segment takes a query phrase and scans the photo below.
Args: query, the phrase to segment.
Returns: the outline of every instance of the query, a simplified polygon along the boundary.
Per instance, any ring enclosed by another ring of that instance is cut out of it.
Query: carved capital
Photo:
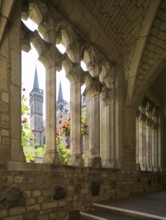
[[[46,4],[38,0],[31,0],[29,3],[29,16],[36,24],[40,25],[43,21],[49,14],[48,9]]]
[[[75,42],[75,43],[68,46],[66,50],[66,52],[71,61],[75,63],[80,63],[81,59],[80,58],[80,48],[78,42]]]
[[[22,22],[21,23],[21,44],[22,50],[27,51],[25,52],[29,52],[31,50],[30,41],[31,37],[33,34],[33,32],[27,28],[25,24]]]
[[[83,81],[82,76],[83,72],[80,66],[80,64],[76,64],[72,62],[71,61],[66,55],[65,59],[63,59],[62,63],[66,73],[66,77],[68,78],[71,83],[75,83],[80,82],[80,84],[82,79]]]
[[[101,67],[101,71],[99,77],[100,82],[105,85],[108,89],[112,89],[114,82],[114,74],[113,67],[112,69],[109,63],[110,62],[105,61],[102,65]]]
[[[101,63],[102,57],[97,50],[96,50],[92,47],[88,47],[84,49],[83,57],[83,61],[84,61],[91,76],[95,78],[99,76],[99,74],[101,71]]]
[[[66,22],[62,22],[57,29],[58,33],[58,35],[57,42],[63,44],[66,49],[66,52],[68,56],[73,63],[80,63],[80,47],[77,34],[74,32],[70,24]]]
[[[113,87],[109,89],[105,87],[103,87],[102,91],[101,95],[102,93],[102,98],[105,103],[107,104],[111,104],[113,101],[114,96],[114,92]]]
[[[98,95],[101,91],[101,85],[98,79],[96,79],[92,78],[88,73],[85,77],[86,90],[86,94],[90,96]]]

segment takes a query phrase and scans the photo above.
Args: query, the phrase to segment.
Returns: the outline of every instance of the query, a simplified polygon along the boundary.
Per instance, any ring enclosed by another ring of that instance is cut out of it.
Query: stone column
[[[70,136],[71,140],[70,151],[70,160],[69,164],[71,165],[78,166],[83,165],[83,163],[81,151],[81,71],[82,73],[81,68],[79,64],[76,64],[76,65],[73,72],[72,70],[67,76],[69,78],[70,82],[70,100],[71,122],[71,132]]]
[[[115,113],[114,110],[114,89],[112,86],[112,89],[108,89],[106,88],[102,90],[102,96],[100,112],[100,146],[101,146],[100,150],[101,154],[102,162],[103,167],[115,168],[115,135],[114,131],[115,127],[114,118]]]
[[[21,144],[21,90],[21,39],[20,35],[21,29],[21,2],[22,1],[18,0],[17,3],[15,2],[10,19],[11,24],[8,32],[9,34],[9,45],[8,51],[10,51],[9,54],[10,66],[9,64],[10,80],[8,78],[8,83],[10,86],[10,116],[9,114],[10,120],[10,124],[11,132],[10,136],[11,144],[11,154],[10,152],[11,157],[11,161],[25,161],[23,151]],[[7,93],[4,97],[6,96],[6,102],[8,99]]]
[[[155,115],[156,111],[155,108],[153,108],[152,113],[152,118],[153,122],[152,127],[152,167],[153,171],[157,171],[158,167],[157,169],[157,131],[156,127],[157,129],[156,122],[156,113]]]
[[[152,123],[151,116],[151,106],[149,102],[147,102],[146,107],[146,117],[147,115],[146,124],[146,161],[147,169],[148,171],[152,171],[152,151],[151,136],[151,127]]]
[[[157,142],[156,147],[157,145],[156,153],[155,153],[157,157],[156,161],[157,163],[157,170],[159,171],[163,171],[163,161],[164,163],[163,159],[165,155],[164,152],[165,154],[164,150],[166,149],[162,149],[165,147],[162,148],[162,146],[165,146],[161,143],[163,143],[162,140],[162,128],[163,124],[162,126],[161,113],[160,115],[158,111],[156,114],[155,132],[157,133],[156,136],[157,136],[156,141]]]
[[[86,119],[88,127],[88,134],[86,135],[85,136],[85,140],[84,138],[85,142],[84,157],[84,166],[88,166],[89,165],[89,126],[90,116],[89,118],[90,106],[89,102],[90,100],[88,95],[86,92]]]
[[[89,166],[97,167],[101,167],[102,166],[101,162],[100,151],[100,84],[98,80],[99,79],[93,79],[91,82],[90,86],[87,88],[87,92],[89,109],[89,115],[88,113],[89,119],[88,121],[89,125],[89,163],[88,161]]]
[[[143,171],[147,170],[146,169],[146,143],[145,145],[146,141],[146,137],[145,135],[146,129],[145,131],[146,126],[145,124],[146,118],[145,111],[144,113],[144,108],[143,106],[139,106],[139,112],[140,110],[138,118],[139,122],[138,121],[139,125],[139,129],[137,139],[139,139],[139,143],[137,144],[139,144],[138,149],[139,153],[138,160],[140,166],[140,170]]]
[[[4,8],[2,8],[2,13],[0,16],[6,14],[6,18],[4,19],[4,22],[0,28],[1,34],[3,33],[3,38],[1,39],[0,52],[0,114],[0,163],[6,165],[10,161],[17,161],[15,162],[25,161],[23,150],[21,144],[21,45],[20,38],[21,16],[21,1],[18,0],[17,4],[12,2],[8,5],[3,2]],[[7,17],[12,5],[13,4],[11,16]],[[5,27],[5,31],[3,31]]]
[[[51,46],[47,54],[47,56],[52,57],[51,62],[48,62],[46,66],[46,153],[44,157],[43,163],[52,164],[58,165],[59,164],[58,151],[57,153],[56,142],[56,60],[55,45]],[[43,60],[41,59],[46,55],[44,54],[45,55],[41,56],[39,60]]]
[[[136,116],[136,166],[137,170],[140,170],[139,155],[139,147],[140,143],[139,134],[139,128],[140,130],[139,126],[140,127],[139,115],[140,113],[138,109]]]
[[[80,65],[81,64],[73,64],[70,60],[70,59],[66,57],[67,58],[63,60],[63,66],[65,70],[66,74],[66,77],[69,79],[70,83],[70,107],[71,117],[70,146],[70,156],[69,165],[79,166],[83,165],[83,163],[81,151],[81,77],[82,71]]]

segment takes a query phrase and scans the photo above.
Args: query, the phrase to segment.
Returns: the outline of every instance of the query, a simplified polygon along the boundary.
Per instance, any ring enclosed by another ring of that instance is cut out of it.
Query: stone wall
[[[115,198],[129,196],[140,194],[151,191],[161,190],[166,188],[166,178],[162,173],[138,172],[114,170],[107,169],[69,167],[68,166],[62,167],[54,167],[50,165],[17,163],[10,162],[8,166],[9,171],[2,169],[0,171],[0,220],[21,220],[25,219],[38,220],[52,220],[50,219],[59,220],[67,220],[70,212],[74,210],[83,210],[94,202],[112,198]]]

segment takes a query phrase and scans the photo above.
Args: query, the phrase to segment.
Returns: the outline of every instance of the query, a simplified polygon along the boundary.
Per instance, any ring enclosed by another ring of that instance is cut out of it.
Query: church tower
[[[56,105],[57,107],[57,112],[59,110],[61,112],[65,111],[64,110],[64,106],[68,103],[64,100],[63,95],[61,82],[60,80],[59,85],[58,97]]]
[[[43,90],[41,89],[39,89],[39,85],[38,78],[37,69],[35,69],[34,83],[33,86],[32,90],[30,93],[30,128],[32,132],[33,130],[35,140],[34,143],[34,144],[39,145],[41,145],[41,132],[43,129]]]

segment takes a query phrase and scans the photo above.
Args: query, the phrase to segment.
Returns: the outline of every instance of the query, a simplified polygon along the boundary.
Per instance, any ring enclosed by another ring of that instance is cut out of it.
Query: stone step
[[[166,220],[166,217],[156,215],[138,211],[121,208],[120,208],[113,206],[94,203],[93,206],[90,211],[86,212],[80,212],[81,218],[83,220],[94,220],[92,219],[101,220],[132,220],[130,219],[137,220]]]

